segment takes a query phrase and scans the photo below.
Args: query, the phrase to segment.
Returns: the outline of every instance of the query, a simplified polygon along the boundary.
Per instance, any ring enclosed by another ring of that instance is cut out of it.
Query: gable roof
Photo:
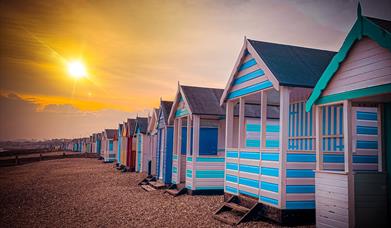
[[[190,114],[201,115],[212,115],[223,116],[225,115],[225,111],[224,107],[220,106],[219,102],[224,90],[223,89],[200,87],[190,86],[178,85],[177,93],[169,115],[169,121],[175,119],[176,107],[177,107],[181,97],[182,97],[186,107]]]
[[[128,119],[127,122],[128,132],[129,136],[131,136],[135,133],[136,121],[135,119]]]
[[[314,87],[324,70],[336,52],[324,50],[308,48],[296,46],[281,44],[271,43],[253,40],[249,40],[249,42],[279,82],[279,85],[297,87],[307,87],[311,88]]]
[[[148,130],[148,133],[152,134],[156,128],[158,120],[159,122],[158,112],[159,114],[159,109],[153,108],[152,113],[152,114],[149,118],[147,132]]]
[[[261,69],[246,74],[246,81],[257,80],[257,77],[265,76],[267,80],[263,81],[263,85],[257,85],[263,87],[254,91],[255,92],[263,89],[267,89],[273,87],[278,91],[280,85],[284,86],[299,87],[314,87],[321,74],[335,53],[331,51],[316,49],[260,41],[252,40],[245,38],[244,43],[241,50],[232,72],[227,83],[223,94],[219,103],[223,104],[227,98],[231,89],[234,85],[237,74],[241,71],[241,67],[245,65],[244,60],[249,53],[253,59],[252,61]],[[243,89],[255,90],[254,85],[253,85],[242,88]],[[250,75],[258,71],[260,71],[260,75]]]
[[[391,51],[391,31],[390,33],[391,22],[379,19],[366,17],[361,15],[361,7],[358,3],[357,14],[357,18],[352,28],[349,32],[339,51],[333,58],[323,73],[321,77],[317,83],[306,104],[306,111],[310,110],[313,104],[315,104],[320,97],[324,89],[326,89],[328,84],[332,78],[339,68],[340,64],[345,60],[350,50],[353,46],[355,42],[359,40],[364,36],[366,36],[378,43],[381,46]]]
[[[148,118],[141,117],[137,117],[136,120],[136,130],[139,129],[142,134],[146,134],[147,132],[148,122]]]
[[[117,130],[115,129],[105,129],[105,134],[108,139],[113,139],[115,134],[116,134]]]
[[[160,111],[163,115],[164,119],[166,125],[168,125],[168,118],[170,114],[172,106],[173,106],[173,102],[171,101],[165,101],[161,100],[160,105],[159,113]]]
[[[221,107],[219,103],[221,96],[223,92],[223,89],[209,88],[189,86],[185,86],[181,85],[181,88],[185,97],[188,102],[189,107],[192,114],[201,115],[225,115],[225,108]]]

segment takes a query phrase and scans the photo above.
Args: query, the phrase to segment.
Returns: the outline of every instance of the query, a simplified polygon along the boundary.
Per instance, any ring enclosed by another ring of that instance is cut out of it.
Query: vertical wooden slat
[[[280,86],[280,130],[279,134],[280,144],[280,153],[279,172],[279,176],[280,180],[279,189],[280,198],[279,203],[279,207],[283,210],[286,206],[286,190],[285,192],[286,184],[286,174],[285,170],[286,164],[286,154],[288,149],[287,145],[288,139],[288,133],[289,111],[289,107],[290,99],[289,88],[284,86]]]
[[[260,123],[261,121],[260,140],[261,140],[260,147],[260,154],[266,147],[266,134],[267,114],[267,91],[261,91],[261,118]],[[262,153],[260,156],[259,167],[262,167]],[[260,199],[261,193],[261,189],[259,185],[258,192],[258,196]],[[261,174],[259,174],[259,184],[262,181]]]
[[[181,147],[182,141],[182,118],[178,118],[177,121],[177,179],[179,184],[181,182],[182,166],[181,167],[182,161]]]
[[[315,147],[316,151],[316,170],[318,171],[323,170],[323,159],[322,140],[322,128],[323,128],[321,119],[322,111],[322,107],[320,106],[315,106],[315,129],[316,143]]]
[[[352,172],[352,108],[351,101],[347,100],[346,99],[343,103],[343,120],[344,140],[344,160],[345,172],[350,173]]]
[[[199,155],[199,141],[200,123],[200,117],[197,115],[193,115],[193,157],[193,161],[194,163],[194,159]]]
[[[266,148],[266,133],[267,115],[267,91],[262,91],[261,94],[261,131],[260,138],[261,142],[260,147],[262,149]]]
[[[245,147],[245,132],[246,134],[245,127],[245,115],[244,117],[245,111],[245,98],[241,97],[239,101],[239,128],[238,141],[239,149]]]
[[[186,131],[187,129],[186,136],[187,134],[186,143],[186,156],[190,156],[191,154],[191,117],[189,114],[187,117],[187,126]]]
[[[234,107],[235,103],[232,101],[228,101],[226,104],[226,128],[225,135],[226,133],[225,142],[225,148],[232,148],[233,146],[233,132],[234,114]]]
[[[343,100],[343,116],[344,148],[344,169],[348,176],[349,183],[348,186],[349,193],[348,197],[349,211],[349,227],[354,227],[355,200],[354,193],[354,177],[352,173],[352,165],[353,167],[352,160],[352,105],[350,100]]]
[[[382,142],[383,144],[382,137],[382,131],[383,133],[382,125],[382,121],[383,105],[381,104],[379,104],[377,110],[377,120],[378,138],[378,172],[382,172],[383,170],[383,157],[384,159],[382,147],[383,148]]]

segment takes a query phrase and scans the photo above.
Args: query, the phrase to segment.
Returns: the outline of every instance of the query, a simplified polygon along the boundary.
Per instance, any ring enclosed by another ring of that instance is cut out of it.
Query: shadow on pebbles
[[[79,158],[81,159],[65,159],[39,162],[18,166],[0,168],[0,227],[222,227],[226,225],[212,218],[212,214],[223,202],[223,196],[191,196],[185,195],[174,198],[160,191],[146,192],[136,184],[146,175],[134,173],[122,173],[116,170],[112,164],[103,164],[100,160]],[[241,224],[240,227],[271,227],[275,225],[258,221]]]

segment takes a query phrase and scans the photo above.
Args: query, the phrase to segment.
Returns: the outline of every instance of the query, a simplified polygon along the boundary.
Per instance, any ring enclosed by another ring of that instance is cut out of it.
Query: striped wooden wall
[[[142,172],[142,160],[143,150],[142,152],[143,146],[143,140],[142,135],[141,133],[137,133],[137,145],[136,156],[137,154],[136,163],[136,171],[138,172]]]
[[[381,134],[379,127],[380,126],[378,108],[374,107],[353,107],[352,112],[352,120],[353,154],[353,170],[358,171],[374,171],[378,170],[378,153]],[[327,106],[322,108],[322,123],[324,127],[322,129],[322,150],[324,153],[324,168],[327,170],[344,170],[344,160],[343,129],[343,121],[342,117],[343,109],[341,105],[335,105],[333,106]]]
[[[285,189],[286,199],[286,203],[285,207],[288,209],[311,209],[315,208],[315,175],[314,171],[316,163],[315,158],[315,120],[314,111],[305,112],[305,102],[301,101],[302,102],[293,102],[289,105],[288,142],[288,148],[286,162],[286,184]]]
[[[252,118],[246,118],[245,122],[246,130],[246,139],[245,144],[247,148],[260,148],[261,142],[260,138],[260,134],[261,128],[260,119]],[[279,146],[279,120],[275,120],[269,119],[267,120],[266,129],[266,148],[278,148]]]
[[[365,88],[382,85],[389,84],[391,83],[391,52],[385,48],[380,46],[370,38],[364,37],[353,46],[349,52],[348,57],[341,64],[338,70],[329,83],[326,89],[323,91],[322,96],[325,96]]]
[[[185,116],[189,114],[189,110],[186,107],[185,102],[182,96],[179,98],[179,102],[175,113],[175,117],[180,117]]]
[[[188,189],[197,190],[224,190],[224,161],[225,161],[224,157],[212,156],[200,156],[195,158],[188,156],[186,160],[187,161],[186,174],[186,185]]]
[[[172,165],[172,182],[173,184],[177,184],[179,183],[178,176],[178,156],[177,154],[173,154]]]
[[[229,92],[227,96],[228,99],[232,99],[244,96],[251,93],[267,88],[272,87],[272,83],[266,78],[264,71],[260,69],[252,55],[246,50],[241,63],[238,68],[231,85],[230,86]]]
[[[232,194],[243,194],[258,198],[260,202],[277,207],[279,203],[279,185],[280,181],[279,172],[279,153],[278,149],[271,149],[261,152],[252,150],[252,151],[244,149],[239,150],[237,149],[226,149],[226,164],[225,169],[226,173],[225,178],[225,191]]]

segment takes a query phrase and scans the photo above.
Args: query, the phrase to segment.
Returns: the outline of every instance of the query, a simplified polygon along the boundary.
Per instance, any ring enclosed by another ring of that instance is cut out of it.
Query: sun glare
[[[87,74],[85,66],[82,62],[78,60],[76,60],[68,62],[67,66],[68,68],[68,72],[70,76],[76,79],[78,79],[83,78],[87,76]]]

